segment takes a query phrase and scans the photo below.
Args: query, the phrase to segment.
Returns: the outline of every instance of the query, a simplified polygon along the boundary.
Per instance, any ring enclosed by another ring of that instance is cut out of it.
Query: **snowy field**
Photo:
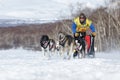
[[[60,58],[57,58],[57,56],[55,56],[50,59],[46,58],[48,57],[43,57],[43,56],[42,52],[36,51],[30,51],[24,50],[20,48],[20,49],[1,50],[0,51],[0,80],[120,80],[120,52],[112,52],[107,54],[103,53],[96,53],[96,58],[92,59],[88,58],[84,59],[78,59],[64,60]]]

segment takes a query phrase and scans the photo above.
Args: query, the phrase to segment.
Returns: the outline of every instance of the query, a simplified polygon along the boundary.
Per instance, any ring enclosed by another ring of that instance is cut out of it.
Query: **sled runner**
[[[87,55],[89,56],[87,57],[91,57],[94,58],[95,56],[94,43],[94,37],[91,36],[91,45]]]

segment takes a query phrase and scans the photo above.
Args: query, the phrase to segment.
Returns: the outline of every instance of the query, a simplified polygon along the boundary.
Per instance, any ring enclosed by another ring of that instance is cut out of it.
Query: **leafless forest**
[[[65,32],[67,34],[71,34],[72,36],[71,26],[72,22],[72,18],[71,20],[63,20],[52,23],[36,24],[30,24],[22,25],[14,27],[7,27],[5,28],[1,26],[0,29],[0,49],[4,49],[17,48],[22,47],[27,49],[40,50],[40,41],[41,35],[46,34],[50,36],[48,37],[55,39],[55,40],[59,39],[57,37],[58,32],[61,31]],[[101,7],[94,10],[87,9],[83,10],[79,10],[76,15],[75,13],[73,16],[74,17],[78,15],[83,11],[84,12],[86,12],[87,16],[92,20],[94,25],[95,25],[96,29],[97,35],[95,38],[95,46],[97,47],[98,51],[103,51],[111,49],[120,49],[120,3],[118,0],[117,5],[117,7],[115,8],[105,7]],[[115,3],[114,2],[114,1],[115,0],[111,1],[111,3]]]

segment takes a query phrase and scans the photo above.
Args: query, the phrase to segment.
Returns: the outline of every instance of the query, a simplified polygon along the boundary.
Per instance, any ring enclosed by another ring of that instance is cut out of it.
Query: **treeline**
[[[50,23],[52,24],[47,25],[49,24],[34,25],[24,25],[13,27],[6,27],[8,28],[1,27],[0,30],[0,49],[3,49],[16,48],[20,47],[27,48],[39,49],[40,48],[39,45],[41,35],[46,34],[53,32],[54,28],[54,24]],[[50,33],[49,35],[51,35]]]
[[[96,10],[95,10],[90,17],[93,21],[93,22],[96,27],[97,34],[96,39],[96,45],[100,51],[103,50],[101,51],[115,49],[120,49],[120,8],[118,9],[110,9],[110,10],[106,8],[100,8]]]
[[[58,30],[61,31],[64,24],[63,22],[69,23],[70,26],[71,21],[69,20],[64,20],[62,21],[58,21],[54,23],[50,23],[38,24],[27,24],[21,25],[14,27],[10,26],[12,27],[5,27],[5,28],[1,26],[0,29],[0,49],[6,49],[17,48],[22,47],[26,49],[41,50],[40,43],[40,39],[42,35],[47,35],[52,39],[58,40],[57,33],[58,35]],[[64,28],[64,31],[68,32],[68,30]]]

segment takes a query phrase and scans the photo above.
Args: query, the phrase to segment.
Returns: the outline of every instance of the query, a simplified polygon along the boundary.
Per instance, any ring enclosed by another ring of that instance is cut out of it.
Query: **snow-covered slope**
[[[23,20],[19,19],[0,19],[0,27],[7,27],[12,26],[12,27],[24,24],[39,24],[53,22],[58,21],[60,20],[42,20],[28,19],[21,19]]]
[[[50,59],[47,59],[47,57],[44,57],[42,53],[43,52],[35,51],[29,51],[21,49],[13,49],[9,50],[0,50],[0,80],[119,80],[120,78],[119,73],[120,75],[120,53],[118,52],[106,53],[96,53],[96,58],[92,59],[87,58],[85,59],[79,59],[65,60],[58,58],[55,56]]]

